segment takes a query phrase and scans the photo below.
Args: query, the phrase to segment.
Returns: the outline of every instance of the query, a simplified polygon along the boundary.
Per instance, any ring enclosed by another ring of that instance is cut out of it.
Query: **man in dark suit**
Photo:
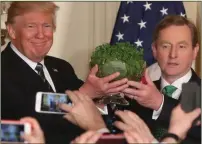
[[[192,63],[195,59],[197,55],[199,48],[197,30],[194,24],[190,21],[183,17],[179,16],[167,16],[158,24],[154,33],[152,48],[154,57],[156,58],[161,69],[162,75],[158,81],[152,82],[148,75],[147,70],[145,74],[147,85],[138,82],[130,81],[128,83],[130,87],[125,89],[124,92],[129,98],[136,100],[131,102],[131,106],[130,109],[137,113],[142,117],[152,130],[157,137],[161,137],[161,134],[165,133],[169,123],[172,109],[179,103],[180,96],[182,89],[182,84],[189,82],[196,82],[200,87],[201,83],[201,80],[191,68]],[[189,131],[187,138],[184,143],[201,143],[200,127],[193,126]]]
[[[8,11],[7,28],[11,41],[6,48],[1,54],[2,79],[1,84],[1,119],[19,119],[26,116],[30,116],[36,118],[39,122],[44,132],[46,139],[46,143],[61,144],[68,143],[83,131],[77,127],[64,120],[61,115],[56,115],[40,113],[35,112],[35,99],[36,93],[40,91],[45,92],[52,92],[63,93],[67,90],[78,90],[92,98],[122,90],[127,87],[127,79],[124,79],[114,82],[109,83],[120,74],[116,73],[104,78],[100,78],[96,77],[96,72],[98,71],[98,67],[96,66],[92,69],[85,83],[77,77],[71,65],[66,61],[46,55],[49,51],[53,42],[53,33],[55,29],[55,13],[58,8],[53,2],[13,2]]]

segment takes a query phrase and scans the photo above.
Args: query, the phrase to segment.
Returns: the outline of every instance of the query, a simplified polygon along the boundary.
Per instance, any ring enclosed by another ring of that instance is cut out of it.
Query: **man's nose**
[[[40,38],[44,38],[44,31],[42,26],[38,26],[37,31],[36,37],[42,39]]]
[[[178,52],[176,47],[173,46],[170,50],[169,56],[171,57],[169,58],[176,58],[178,56]]]

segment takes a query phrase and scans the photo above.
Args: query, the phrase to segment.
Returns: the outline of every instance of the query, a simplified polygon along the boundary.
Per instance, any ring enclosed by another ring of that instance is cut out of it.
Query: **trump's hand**
[[[127,85],[128,79],[126,78],[120,80],[114,81],[112,83],[112,79],[113,80],[119,76],[120,74],[121,73],[117,72],[108,76],[101,78],[97,77],[96,74],[98,71],[98,67],[96,64],[91,70],[86,80],[86,81],[83,85],[79,90],[81,92],[88,95],[89,96],[93,99],[94,98],[98,98],[105,95],[115,94],[118,93],[128,87],[128,83]]]

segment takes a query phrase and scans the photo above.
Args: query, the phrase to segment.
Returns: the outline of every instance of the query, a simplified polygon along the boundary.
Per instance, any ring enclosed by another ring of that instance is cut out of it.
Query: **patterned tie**
[[[158,126],[155,130],[153,135],[154,135],[156,139],[160,140],[161,137],[166,133],[167,133],[167,129],[164,128],[160,126]],[[164,87],[162,91],[162,92],[164,95],[165,96],[172,97],[173,92],[177,89],[175,86],[169,85],[165,87]]]
[[[175,86],[169,85],[165,87],[164,87],[162,91],[163,94],[169,97],[172,97],[173,92],[177,89]]]
[[[47,86],[51,93],[52,91],[53,93],[53,90],[48,81],[46,80],[43,69],[43,65],[41,63],[37,63],[37,65],[35,69],[38,73],[38,74],[41,78],[43,81]]]

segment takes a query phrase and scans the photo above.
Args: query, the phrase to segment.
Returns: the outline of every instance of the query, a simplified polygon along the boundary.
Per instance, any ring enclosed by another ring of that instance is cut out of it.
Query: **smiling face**
[[[31,60],[36,62],[40,62],[45,56],[49,51],[53,43],[53,36],[54,28],[53,17],[51,13],[39,12],[31,12],[18,16],[16,16],[14,20],[15,22],[12,24],[8,24],[7,26],[8,32],[12,42],[17,49],[24,55]]]
[[[192,37],[191,32],[188,26],[184,25],[182,26],[178,26],[172,25],[160,31],[158,39],[156,40],[155,44],[152,45],[153,54],[154,56],[157,60],[161,69],[163,77],[166,79],[172,78],[173,79],[177,79],[181,77],[187,73],[190,69],[193,61],[196,58],[198,50],[199,49],[198,44],[193,49],[192,44]]]

